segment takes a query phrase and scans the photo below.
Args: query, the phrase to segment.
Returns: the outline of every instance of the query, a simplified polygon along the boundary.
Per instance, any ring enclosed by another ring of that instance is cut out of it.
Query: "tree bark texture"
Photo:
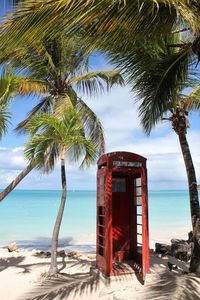
[[[52,238],[51,253],[51,264],[48,273],[50,276],[54,275],[57,273],[58,273],[57,261],[57,257],[58,239],[63,214],[66,201],[67,191],[66,177],[65,170],[65,162],[64,158],[62,159],[61,160],[61,170],[62,190],[62,194],[61,201],[58,213],[54,227]]]
[[[35,166],[35,165],[30,163],[14,180],[0,193],[0,201],[1,201],[16,187],[23,179],[26,175],[30,173]]]
[[[189,188],[190,202],[191,218],[192,222],[193,234],[193,247],[191,260],[190,265],[190,272],[195,272],[199,274],[200,276],[200,210],[198,194],[197,183],[195,171],[188,143],[186,138],[186,134],[183,132],[178,134],[182,152],[185,164],[187,175]]]

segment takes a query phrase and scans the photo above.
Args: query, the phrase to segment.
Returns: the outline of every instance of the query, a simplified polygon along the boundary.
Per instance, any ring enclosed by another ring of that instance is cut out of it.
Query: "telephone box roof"
[[[117,152],[112,152],[104,154],[100,157],[97,163],[99,165],[106,163],[110,164],[109,163],[114,161],[119,162],[117,161],[132,162],[139,162],[144,166],[146,166],[146,160],[148,160],[144,157],[135,153],[123,151],[115,151]]]

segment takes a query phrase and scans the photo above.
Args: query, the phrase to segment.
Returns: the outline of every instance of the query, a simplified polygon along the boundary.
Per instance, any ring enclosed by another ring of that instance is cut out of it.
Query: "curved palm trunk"
[[[57,259],[57,255],[58,239],[60,228],[61,223],[65,205],[66,201],[67,187],[66,181],[65,166],[65,162],[64,158],[61,158],[61,170],[62,190],[62,194],[61,201],[58,213],[54,227],[52,239],[51,252],[51,264],[48,273],[50,276],[55,275],[57,272],[58,274]]]
[[[188,183],[189,187],[190,203],[191,214],[193,233],[193,238],[194,246],[192,252],[192,256],[190,266],[190,271],[192,272],[196,272],[200,275],[200,209],[198,195],[196,176],[194,167],[189,147],[186,137],[186,133],[182,132],[178,134],[182,152],[184,160],[187,173]]]
[[[30,173],[35,166],[33,163],[31,163],[14,179],[0,194],[0,201],[1,201],[16,187],[23,179],[26,175]]]

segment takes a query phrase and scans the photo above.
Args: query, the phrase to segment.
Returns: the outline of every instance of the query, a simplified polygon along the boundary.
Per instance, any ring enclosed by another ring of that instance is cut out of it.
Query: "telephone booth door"
[[[131,190],[131,182],[130,177],[124,174],[119,174],[113,173],[112,180],[112,238],[113,246],[113,260],[124,260],[130,258],[131,244],[131,238],[132,234],[131,230],[132,212],[131,202],[133,202],[133,194]]]
[[[149,246],[148,223],[148,200],[147,198],[146,171],[142,168],[140,177],[136,178],[135,179],[134,189],[135,201],[135,226],[136,230],[135,235],[136,244],[136,248],[134,249],[136,266],[141,273],[142,277],[143,281],[144,279],[145,281],[146,273],[149,273],[150,269],[149,256]]]

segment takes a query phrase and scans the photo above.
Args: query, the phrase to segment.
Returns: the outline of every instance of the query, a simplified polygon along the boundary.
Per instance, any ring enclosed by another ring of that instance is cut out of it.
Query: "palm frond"
[[[3,138],[1,137],[7,133],[8,126],[10,123],[11,114],[8,112],[7,112],[5,108],[0,107],[0,139]]]
[[[39,102],[28,114],[27,118],[20,122],[17,126],[15,130],[20,134],[22,134],[26,132],[27,130],[27,126],[30,121],[32,118],[33,117],[41,113],[41,112],[52,113],[55,104],[55,100],[52,96],[49,96],[42,98]]]
[[[139,52],[140,59],[136,59],[138,63],[137,67],[133,73],[135,83],[133,84],[133,88],[137,93],[140,101],[141,98],[141,103],[139,107],[139,115],[141,118],[141,122],[146,133],[149,134],[151,130],[160,119],[169,106],[168,104],[170,104],[177,100],[177,96],[182,89],[188,77],[190,54],[190,47],[186,47],[178,52],[172,53],[164,53],[158,57],[153,57],[147,53],[147,56]],[[143,61],[141,60],[143,55]]]
[[[91,140],[98,150],[99,155],[102,155],[105,151],[105,141],[103,125],[102,126],[101,122],[97,116],[81,98],[78,98],[77,105],[77,109],[78,111],[83,110],[84,112],[85,113],[81,115],[81,120],[84,125],[85,133],[87,137]]]
[[[193,3],[189,5],[186,1],[178,0],[150,0],[126,1],[116,0],[111,2],[106,0],[92,0],[88,1],[80,0],[49,0],[48,2],[43,0],[29,1],[22,2],[20,7],[9,17],[1,27],[0,45],[6,45],[9,37],[10,40],[9,47],[15,47],[20,44],[29,41],[33,41],[36,36],[41,38],[45,35],[50,37],[54,37],[64,29],[73,30],[80,26],[88,26],[90,33],[97,36],[100,43],[102,38],[102,40],[112,43],[118,42],[121,35],[121,28],[130,30],[135,39],[139,40],[144,37],[151,37],[159,36],[164,30],[169,32],[180,16],[184,22],[188,24],[194,33],[199,33],[199,15]]]
[[[35,135],[26,143],[24,153],[26,159],[30,162],[34,161],[35,163],[36,168],[41,169],[45,172],[50,172],[54,167],[56,162],[59,157],[59,152],[51,136],[50,136],[46,134],[42,135]]]
[[[186,97],[184,100],[184,106],[185,110],[189,111],[198,110],[200,109],[200,85],[199,85],[193,89]]]
[[[188,5],[181,3],[184,1],[164,1],[160,0],[156,1],[152,0],[146,1],[142,0],[134,1],[123,1],[119,0],[110,2],[105,0],[92,1],[76,0],[49,0],[47,3],[42,0],[38,0],[37,2],[31,1],[22,2],[18,10],[11,15],[10,19],[6,21],[3,27],[10,38],[15,30],[15,35],[13,38],[14,43],[20,43],[20,41],[33,38],[33,34],[35,33],[39,36],[43,36],[45,32],[52,36],[55,35],[64,28],[77,24],[77,22],[81,22],[81,24],[89,23],[92,30],[92,26],[98,26],[99,31],[109,31],[111,34],[116,35],[116,28],[124,22],[127,22],[131,27],[133,34],[139,33],[139,28],[145,27],[143,29],[146,33],[155,34],[156,30],[162,31],[157,25],[159,20],[159,26],[161,19],[160,12],[164,10],[165,12],[165,17],[170,16],[170,18],[163,20],[163,24],[168,25],[172,23],[168,19],[172,20],[171,16],[176,15],[176,9],[193,25],[191,19],[194,20],[196,16],[193,10]],[[144,18],[148,19],[148,22],[145,22]],[[151,25],[149,30],[147,23]],[[188,13],[190,13],[190,18],[188,18]],[[97,25],[96,24],[95,20],[98,20]],[[62,19],[62,23],[58,21]]]
[[[55,102],[54,111],[53,110],[54,115],[56,115],[58,117],[62,118],[63,114],[63,112],[73,107],[74,107],[75,103],[74,102],[74,98],[67,94],[63,94],[63,95],[58,96]]]
[[[32,118],[27,126],[27,129],[29,133],[33,136],[40,130],[44,131],[45,129],[50,128],[55,131],[54,132],[54,133],[59,132],[63,134],[64,132],[64,128],[61,121],[55,116],[54,115],[50,115],[46,113],[40,113],[39,115]],[[62,139],[62,135],[60,133],[60,139]],[[52,132],[51,133],[52,135]]]
[[[78,91],[81,91],[86,94],[91,96],[96,95],[104,91],[104,83],[106,86],[108,92],[111,89],[114,84],[123,85],[124,83],[123,79],[118,70],[114,70],[110,71],[101,71],[93,72],[75,77],[74,77],[69,80],[69,84],[73,85],[74,83]]]
[[[18,81],[19,82],[17,91],[19,95],[37,95],[41,96],[42,94],[46,94],[49,92],[49,88],[48,84],[44,81],[40,80],[25,78],[19,78]]]
[[[6,70],[5,67],[2,71],[0,79],[0,100],[1,106],[3,105],[7,106],[14,95],[14,92],[16,88],[16,84],[17,82],[16,78],[14,74],[11,70]]]
[[[80,169],[83,169],[90,166],[98,157],[98,152],[96,148],[91,141],[82,136],[74,136],[76,137],[72,138],[71,144],[69,150],[68,148],[68,153],[71,160],[75,162],[81,160],[80,167]]]
[[[76,161],[82,158],[82,165],[89,165],[96,157],[98,152],[95,146],[89,139],[85,137],[82,123],[80,120],[81,114],[83,114],[83,111],[78,111],[74,108],[66,110],[63,114],[63,118],[61,119],[55,116],[50,115],[46,113],[42,113],[31,120],[28,125],[28,130],[30,134],[30,138],[29,142],[25,145],[25,157],[30,161],[34,161],[38,168],[42,168],[46,171],[50,171],[54,166],[57,159],[61,154],[63,149],[70,155],[70,159]]]

